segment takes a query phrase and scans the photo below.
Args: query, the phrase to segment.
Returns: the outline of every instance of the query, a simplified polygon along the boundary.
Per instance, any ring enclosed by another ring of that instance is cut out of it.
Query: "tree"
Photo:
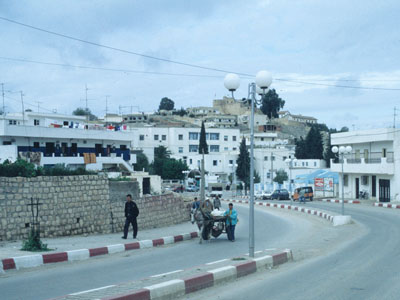
[[[173,115],[178,115],[182,117],[187,114],[187,112],[182,106],[181,109],[173,112]]]
[[[296,146],[295,153],[295,157],[299,159],[323,159],[323,144],[321,134],[317,127],[312,126],[310,130],[307,135],[305,141],[301,136],[300,140],[295,141]]]
[[[274,179],[273,180],[273,181],[279,183],[277,184],[282,185],[284,181],[288,180],[288,176],[286,172],[282,169],[279,169],[276,173],[276,175]]]
[[[159,111],[162,110],[167,110],[169,111],[174,109],[174,101],[166,97],[164,97],[163,99],[162,97],[159,107]]]
[[[208,146],[206,140],[206,134],[205,129],[204,122],[203,120],[200,133],[199,146],[199,154],[208,154]]]
[[[142,152],[140,152],[136,154],[136,164],[134,164],[134,167],[135,171],[143,171],[141,170],[149,171],[149,164],[147,156]]]
[[[327,145],[326,150],[324,154],[324,159],[326,163],[326,167],[329,168],[330,168],[330,159],[334,159],[336,157],[334,153],[332,152],[331,141],[331,134],[329,134],[328,144]]]
[[[246,191],[249,186],[250,182],[250,156],[246,146],[246,142],[244,137],[243,137],[240,145],[239,154],[237,161],[237,163],[236,174],[239,179],[245,183],[245,189]]]
[[[178,179],[183,180],[185,176],[182,171],[188,170],[188,166],[183,161],[170,158],[170,152],[165,146],[160,146],[154,149],[154,161],[149,167],[151,174],[159,175],[164,179]]]
[[[254,170],[254,183],[260,183],[261,181],[260,175],[259,175],[257,171]]]
[[[295,146],[296,144],[295,151],[295,157],[299,159],[305,159],[307,155],[306,143],[303,138],[304,137],[300,137],[300,139],[295,141]]]
[[[305,143],[306,143],[307,154],[306,158],[311,159],[323,159],[323,144],[321,134],[319,130],[314,126],[312,126],[306,137]]]
[[[278,118],[278,113],[280,109],[284,107],[285,101],[281,99],[274,89],[270,89],[262,98],[262,104],[260,108],[262,112],[270,118]]]
[[[90,109],[86,108],[78,107],[78,108],[74,110],[72,114],[78,116],[88,116],[88,119],[91,121],[99,119],[95,115],[91,113]]]

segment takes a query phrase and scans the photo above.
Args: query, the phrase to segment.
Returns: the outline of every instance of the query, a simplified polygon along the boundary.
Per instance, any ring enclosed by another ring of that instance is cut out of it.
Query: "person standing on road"
[[[305,203],[305,191],[304,189],[300,189],[299,196],[299,202],[301,203]]]
[[[226,223],[226,229],[228,237],[228,241],[229,240],[233,242],[235,241],[235,227],[237,223],[237,212],[234,208],[233,210],[233,204],[231,203],[229,203],[229,209],[225,211],[224,216],[227,216]]]
[[[127,200],[125,204],[125,215],[126,219],[124,229],[124,234],[122,237],[123,239],[127,239],[128,232],[129,228],[129,225],[132,224],[133,230],[133,238],[136,239],[137,234],[138,230],[137,223],[137,218],[139,214],[139,210],[136,204],[132,199],[131,193],[126,196]]]
[[[213,202],[214,202],[213,205],[214,203],[214,208],[220,210],[221,205],[221,201],[220,200],[219,195],[216,195]]]

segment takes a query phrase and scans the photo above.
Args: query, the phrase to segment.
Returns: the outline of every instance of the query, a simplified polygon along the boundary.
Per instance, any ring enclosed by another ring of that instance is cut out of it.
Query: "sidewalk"
[[[46,244],[52,251],[33,252],[20,250],[22,246],[22,241],[4,241],[0,242],[0,271],[22,267],[32,267],[40,265],[46,262],[42,255],[47,256],[53,253],[53,261],[48,262],[69,261],[67,254],[74,255],[76,260],[80,260],[99,255],[111,253],[120,252],[127,250],[145,248],[173,243],[197,237],[197,226],[187,222],[166,227],[143,230],[138,231],[137,239],[133,239],[131,229],[126,240],[121,238],[124,233],[121,232],[110,234],[87,235],[51,238],[43,238],[42,242]],[[17,261],[24,262],[18,265]],[[57,255],[59,257],[54,260]]]

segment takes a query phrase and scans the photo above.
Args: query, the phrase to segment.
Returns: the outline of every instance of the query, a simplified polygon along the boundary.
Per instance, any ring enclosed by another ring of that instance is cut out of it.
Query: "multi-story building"
[[[332,160],[330,170],[341,173],[339,184],[340,192],[343,184],[345,198],[359,198],[360,191],[366,191],[372,199],[376,199],[382,202],[395,201],[400,201],[400,131],[391,128],[385,129],[378,129],[359,131],[355,131],[332,134],[331,139],[332,146],[351,146],[352,150],[351,154],[345,155],[343,160]],[[342,177],[342,161],[343,163],[343,168],[344,180]]]
[[[6,146],[7,151],[0,151],[1,160],[12,158],[11,153],[19,155],[27,157],[37,164],[43,166],[50,166],[58,164],[64,164],[73,168],[86,166],[87,169],[95,170],[119,167],[127,171],[133,171],[132,164],[136,162],[136,156],[130,154],[133,133],[127,130],[127,127],[116,127],[111,130],[102,125],[86,123],[86,117],[78,116],[26,112],[22,114],[9,114],[0,120],[0,145]]]
[[[154,161],[154,148],[161,146],[167,147],[171,153],[171,157],[184,160],[191,170],[200,168],[201,157],[198,153],[200,131],[201,127],[165,127],[143,126],[141,127],[135,127],[136,133],[133,142],[136,150],[142,150],[144,154],[148,157],[149,161]],[[237,157],[238,153],[240,138],[240,130],[231,128],[206,128],[206,138],[209,149],[209,154],[205,156],[205,166],[210,175],[218,175],[222,179],[227,177],[230,169],[228,165],[233,164]]]

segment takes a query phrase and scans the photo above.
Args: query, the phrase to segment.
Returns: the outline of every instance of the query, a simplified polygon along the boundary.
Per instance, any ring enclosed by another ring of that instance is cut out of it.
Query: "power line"
[[[6,18],[0,16],[0,20],[6,21],[12,23],[35,30],[72,40],[91,45],[127,54],[129,54],[146,58],[189,67],[212,71],[218,72],[229,73],[235,73],[242,76],[249,77],[254,77],[254,75],[238,72],[234,72],[227,70],[216,68],[208,67],[172,60],[157,57],[140,53],[122,49],[97,43],[85,40],[56,32],[34,26]],[[368,87],[326,84],[296,80],[277,78],[276,77],[275,81],[290,82],[311,85],[332,87],[343,88],[360,89],[367,90],[379,90],[396,91],[400,91],[400,88],[390,88]]]
[[[118,72],[127,73],[149,74],[154,75],[163,75],[189,77],[204,77],[217,78],[221,78],[221,76],[213,75],[188,74],[182,73],[155,72],[136,70],[125,69],[115,68],[109,68],[97,67],[77,65],[63,64],[59,63],[47,62],[32,60],[23,59],[6,57],[1,57],[0,55],[0,59],[14,61],[31,63],[45,65],[74,68],[87,69]]]

